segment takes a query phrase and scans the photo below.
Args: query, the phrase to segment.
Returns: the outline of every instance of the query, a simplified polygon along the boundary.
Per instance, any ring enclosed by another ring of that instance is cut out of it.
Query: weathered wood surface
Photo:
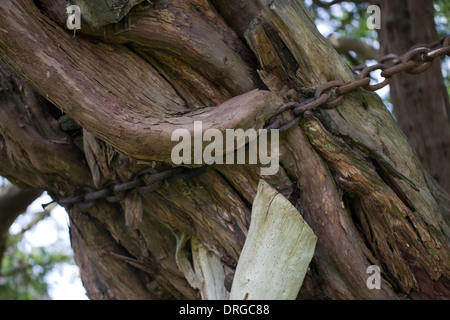
[[[65,29],[65,1],[40,0],[42,11],[38,10],[32,0],[0,1],[0,58],[42,95],[83,127],[84,152],[79,151],[68,134],[58,129],[60,115],[46,103],[38,103],[28,110],[20,100],[29,95],[16,89],[12,105],[0,113],[1,143],[0,172],[22,184],[43,188],[62,196],[69,195],[83,185],[101,187],[111,181],[126,181],[147,164],[162,170],[170,166],[171,132],[196,120],[204,120],[204,128],[261,128],[282,102],[309,97],[319,83],[335,79],[348,81],[356,77],[326,40],[319,34],[301,2],[296,0],[254,1],[229,0],[201,1],[160,0],[152,8],[138,5],[119,23],[98,28],[83,27],[76,35]],[[279,173],[265,179],[297,208],[318,237],[315,253],[299,294],[301,298],[367,299],[448,298],[449,265],[448,204],[448,198],[427,178],[415,153],[378,97],[361,89],[346,96],[345,102],[335,110],[317,110],[299,125],[281,136]],[[143,212],[133,220],[133,200],[112,204],[102,201],[88,211],[70,210],[72,242],[88,293],[92,298],[201,298],[201,292],[191,285],[177,263],[177,234],[195,237],[198,244],[217,255],[227,268],[234,269],[241,253],[250,223],[250,212],[260,178],[259,167],[249,165],[217,166],[208,167],[196,177],[175,177],[165,181],[157,191],[141,195]],[[366,268],[372,264],[380,265],[382,278],[381,290],[368,290]],[[253,21],[239,20],[231,27],[237,5],[242,16],[254,17]],[[192,252],[190,240],[183,249]],[[288,121],[291,114],[280,116]]]
[[[313,256],[317,238],[312,230],[291,203],[263,180],[260,180],[256,197],[253,203],[251,221],[247,237],[238,262],[230,294],[230,300],[295,300],[297,296],[311,260]]]

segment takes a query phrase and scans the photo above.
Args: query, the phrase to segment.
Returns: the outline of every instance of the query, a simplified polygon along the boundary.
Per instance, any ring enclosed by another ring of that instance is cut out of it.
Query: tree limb
[[[3,191],[0,195],[0,267],[4,252],[6,248],[6,241],[9,233],[8,230],[11,225],[20,214],[24,212],[31,203],[42,194],[42,190],[33,189],[23,190],[16,186],[11,184],[3,190]]]
[[[57,206],[56,202],[54,202],[46,206],[46,207],[43,211],[36,213],[34,218],[33,219],[33,220],[24,227],[23,227],[19,233],[14,236],[16,237],[22,237],[26,232],[30,230],[34,227],[41,221],[43,220],[50,215],[51,211]]]
[[[331,7],[333,5],[343,2],[361,2],[357,0],[350,1],[346,0],[335,0],[328,2],[326,2],[318,0],[312,0],[314,4],[325,9],[327,9]]]
[[[340,53],[344,54],[353,51],[363,60],[378,60],[380,57],[380,52],[376,49],[359,40],[355,38],[347,37],[339,37],[333,34],[327,38],[335,49]]]

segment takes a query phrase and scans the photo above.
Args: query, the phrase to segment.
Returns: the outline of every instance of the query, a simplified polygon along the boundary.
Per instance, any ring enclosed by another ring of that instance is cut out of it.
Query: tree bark
[[[23,190],[13,185],[9,185],[0,193],[0,266],[1,266],[3,255],[7,246],[7,240],[9,233],[9,228],[20,214],[25,212],[26,208],[37,198],[42,194],[42,190],[31,189],[27,190]]]
[[[168,179],[155,192],[129,193],[120,204],[99,200],[93,209],[82,210],[76,206],[69,209],[72,244],[88,295],[96,299],[200,299],[199,291],[190,285],[190,269],[185,265],[200,245],[220,261],[219,269],[233,271],[240,255],[251,219],[250,215],[259,180],[264,179],[295,206],[318,237],[316,251],[298,298],[364,299],[449,298],[448,235],[448,203],[425,173],[419,160],[390,114],[376,95],[361,89],[348,95],[336,110],[317,110],[280,137],[280,170],[274,176],[261,176],[259,165],[211,165],[190,176],[179,176]],[[203,129],[263,128],[284,102],[302,100],[310,96],[318,84],[334,79],[348,82],[356,77],[327,41],[319,34],[301,2],[296,0],[254,1],[179,1],[160,0],[152,6],[138,5],[120,23],[95,29],[85,25],[76,36],[65,30],[65,1],[40,1],[42,12],[29,0],[0,2],[0,57],[39,93],[83,127],[83,153],[72,143],[57,146],[48,132],[26,136],[16,122],[10,124],[15,134],[5,135],[8,119],[0,119],[1,132],[10,152],[1,152],[1,162],[14,163],[13,153],[24,149],[28,154],[14,173],[2,164],[1,172],[16,176],[18,181],[46,188],[55,196],[71,195],[82,186],[101,188],[111,182],[127,181],[142,168],[151,165],[158,169],[170,168],[171,132],[179,127],[193,130],[193,121],[203,120]],[[46,123],[59,138],[69,140],[70,134],[57,128],[55,120],[62,114],[50,114],[51,106],[46,103],[37,104],[30,114],[18,102],[10,112],[27,120],[25,128],[32,130],[37,123]],[[382,269],[381,290],[368,290],[366,268],[374,263]],[[141,207],[143,211],[132,220],[128,214]],[[32,161],[32,155],[44,153],[48,158]],[[292,120],[292,114],[284,113],[279,118],[284,121]],[[37,176],[36,180],[26,180],[27,171]],[[240,19],[233,20],[238,6]]]
[[[390,85],[392,101],[395,115],[400,127],[416,151],[425,168],[449,194],[450,190],[450,104],[448,94],[442,76],[440,59],[437,59],[426,72],[416,75],[400,74],[392,79]],[[417,44],[428,44],[438,40],[434,19],[434,12],[433,1],[429,0],[412,1],[393,1],[383,0],[379,2],[381,10],[381,27],[378,31],[381,54],[395,53],[400,54]]]

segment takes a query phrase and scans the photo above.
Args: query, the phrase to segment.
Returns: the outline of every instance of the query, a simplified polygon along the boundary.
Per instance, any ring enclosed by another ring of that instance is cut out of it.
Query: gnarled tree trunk
[[[80,187],[101,188],[113,181],[127,181],[145,165],[160,169],[171,168],[172,132],[178,128],[193,130],[193,121],[203,120],[203,129],[263,128],[284,102],[304,100],[318,84],[335,79],[347,82],[356,77],[319,33],[299,0],[254,1],[162,0],[137,5],[118,23],[92,28],[84,21],[76,35],[65,29],[67,1],[39,1],[39,9],[32,0],[4,1],[0,2],[0,58],[41,95],[82,126],[83,152],[74,145],[72,133],[58,129],[59,112],[44,100],[28,108],[20,102],[29,92],[5,92],[18,102],[1,121],[1,174],[28,186],[46,189],[56,197],[73,195]],[[182,264],[189,263],[191,246],[200,244],[229,272],[234,271],[249,228],[251,207],[260,179],[264,179],[292,203],[314,231],[318,239],[314,257],[298,298],[365,299],[449,298],[449,259],[448,199],[425,174],[415,153],[377,95],[360,89],[348,95],[343,103],[335,110],[318,110],[280,137],[280,169],[275,176],[261,176],[258,165],[213,165],[191,174],[169,178],[154,192],[131,191],[120,204],[99,200],[92,209],[70,208],[72,246],[89,297],[96,299],[132,299],[199,298],[199,292],[192,287]],[[381,290],[369,290],[366,284],[370,264],[381,267]],[[280,117],[287,121],[293,116],[286,112]],[[143,214],[132,215],[141,205]]]

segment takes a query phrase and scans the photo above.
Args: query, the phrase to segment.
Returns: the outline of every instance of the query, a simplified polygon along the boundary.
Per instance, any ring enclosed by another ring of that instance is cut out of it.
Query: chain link
[[[403,72],[414,74],[420,73],[428,69],[431,65],[433,60],[439,57],[450,54],[450,34],[430,45],[417,45],[401,56],[390,54],[382,57],[377,64],[371,66],[361,65],[354,68],[355,71],[359,71],[359,78],[349,83],[338,80],[333,80],[319,85],[315,90],[314,96],[306,99],[301,102],[289,102],[280,106],[275,115],[270,118],[266,130],[277,129],[282,132],[290,129],[298,123],[306,112],[319,107],[323,109],[332,109],[341,104],[347,94],[360,88],[370,91],[378,90],[389,84],[393,75]],[[162,181],[174,176],[193,176],[199,173],[196,171],[204,168],[192,169],[185,173],[187,169],[179,167],[159,172],[152,168],[146,168],[138,172],[131,181],[120,183],[111,183],[100,190],[96,190],[89,187],[83,187],[72,197],[59,197],[52,194],[52,198],[67,209],[75,205],[82,210],[87,210],[93,207],[98,200],[105,199],[112,203],[119,202],[132,190],[137,189],[140,193],[151,192],[160,187]],[[282,123],[278,116],[290,109],[296,118],[286,123]],[[370,84],[371,80],[370,74],[377,70],[381,70],[381,76],[386,79],[376,84]]]
[[[155,169],[150,167],[151,168],[146,168],[138,172],[131,181],[120,183],[111,183],[99,190],[96,190],[90,187],[84,187],[78,190],[75,196],[67,197],[59,197],[55,195],[51,197],[62,206],[68,209],[75,205],[82,210],[87,210],[93,207],[97,200],[104,199],[111,203],[115,203],[120,201],[132,190],[137,190],[142,194],[153,191],[160,187],[161,182],[175,175],[181,176],[186,169],[182,167],[179,167],[159,172]]]
[[[411,74],[417,74],[425,71],[430,67],[434,59],[446,55],[450,55],[450,34],[429,45],[416,45],[403,55],[389,54],[382,57],[377,64],[371,66],[361,65],[353,69],[360,72],[358,78],[351,82],[345,83],[339,80],[333,80],[319,85],[315,90],[314,97],[307,99],[300,103],[296,102],[289,102],[281,106],[278,111],[269,121],[269,125],[264,128],[268,129],[273,129],[277,128],[281,131],[287,131],[298,123],[305,112],[319,107],[322,109],[332,109],[339,105],[344,100],[345,95],[360,88],[370,91],[375,91],[387,86],[390,82],[393,75],[403,72]],[[287,123],[283,124],[278,116],[287,110],[291,110],[294,114],[295,118]],[[385,79],[379,83],[371,84],[371,73],[377,70],[381,70],[381,76]],[[326,91],[331,91],[331,93],[326,93]]]

